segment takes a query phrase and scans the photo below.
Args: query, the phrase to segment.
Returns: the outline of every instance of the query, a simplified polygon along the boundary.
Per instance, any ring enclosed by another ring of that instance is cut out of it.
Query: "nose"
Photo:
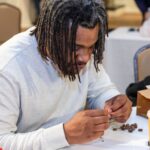
[[[76,58],[77,62],[87,63],[88,62],[90,58],[90,54],[88,53],[80,53],[76,55]]]

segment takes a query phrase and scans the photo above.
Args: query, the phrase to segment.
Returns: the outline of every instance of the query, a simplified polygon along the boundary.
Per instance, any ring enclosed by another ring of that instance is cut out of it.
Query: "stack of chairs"
[[[12,5],[5,3],[0,3],[0,44],[1,44],[6,41],[14,35],[20,32],[21,28],[21,13],[20,9]]]

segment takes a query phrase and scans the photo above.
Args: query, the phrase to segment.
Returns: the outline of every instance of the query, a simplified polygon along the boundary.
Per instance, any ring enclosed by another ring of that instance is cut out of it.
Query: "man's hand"
[[[108,114],[105,112],[101,110],[95,109],[97,110],[85,110],[77,113],[71,120],[64,124],[64,129],[66,137],[67,140],[69,144],[80,144],[84,143],[89,142],[96,139],[101,137],[104,133],[104,132],[108,127],[109,126],[108,121],[109,121]]]
[[[123,123],[128,119],[131,113],[132,107],[132,102],[126,97],[128,96],[123,95],[120,95],[116,96],[107,101],[105,104],[104,111],[105,109],[108,113],[111,120],[111,117],[113,120],[113,118],[117,121]]]

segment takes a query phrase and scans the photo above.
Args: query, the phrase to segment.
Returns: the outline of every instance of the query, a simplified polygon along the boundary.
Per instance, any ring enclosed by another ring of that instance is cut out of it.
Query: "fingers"
[[[132,106],[132,103],[127,99],[126,98],[126,103],[120,107],[121,108],[116,111],[111,113],[112,116],[118,116],[118,117],[122,115],[120,114],[124,115],[128,114],[131,110]]]
[[[88,110],[84,112],[87,113],[85,114],[91,117],[89,118],[92,123],[93,123],[94,127],[95,130],[96,128],[96,131],[103,131],[107,129],[109,124],[108,125],[109,119],[107,112],[103,110]]]
[[[74,116],[69,121],[64,124],[64,130],[66,138],[69,144],[76,144],[83,143],[94,140],[101,137],[104,133],[104,132],[108,127],[109,126],[108,121],[109,120],[107,115],[106,115],[104,110],[86,110],[79,112]]]
[[[93,128],[92,126],[92,132],[104,132],[104,130],[106,130],[109,126],[109,118],[107,112],[103,110],[98,110],[98,109],[96,110],[87,110],[86,109],[85,114],[91,117],[87,120],[91,119],[90,120],[90,122],[92,122],[93,126],[92,124]]]
[[[90,135],[88,135],[87,139],[88,137],[88,141],[92,141],[96,139],[101,138],[104,134],[104,132],[94,132]]]
[[[113,104],[113,101],[111,99],[109,102],[108,100],[105,104],[104,111],[105,109],[108,113],[109,115],[112,111],[112,108],[111,108]]]
[[[125,114],[128,109],[128,103],[125,103],[121,108],[111,113],[112,118],[113,116],[118,117],[123,115],[121,114]]]
[[[109,125],[108,121],[109,122],[108,114],[104,111],[102,110],[87,110],[86,109],[85,114],[91,117],[87,119],[89,120],[87,121],[92,122],[93,126],[93,129],[91,130],[98,132],[98,131],[101,132],[107,129]]]
[[[93,110],[85,110],[84,113],[85,116],[93,117],[106,116],[107,114],[107,112],[103,110],[95,109]]]
[[[126,96],[120,95],[121,96],[117,96],[113,101],[113,104],[111,106],[112,112],[114,112],[118,110],[125,105],[127,101],[127,97]]]
[[[104,132],[107,128],[108,130],[109,124],[110,123],[102,123],[104,124],[100,124],[95,126],[94,127],[93,131],[96,132]]]
[[[132,105],[131,101],[127,98],[128,97],[124,95],[121,95],[114,97],[108,101],[106,102],[105,109],[108,109],[112,111],[110,112],[109,113],[110,118],[114,118],[116,121],[121,122],[125,122],[128,118],[130,115],[132,109]]]
[[[96,125],[104,123],[108,123],[109,121],[109,120],[108,116],[99,116],[101,117],[96,117],[92,118],[93,123]]]

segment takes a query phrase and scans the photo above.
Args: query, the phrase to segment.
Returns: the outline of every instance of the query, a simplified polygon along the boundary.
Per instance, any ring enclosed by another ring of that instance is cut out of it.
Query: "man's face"
[[[94,28],[90,29],[80,26],[78,26],[76,36],[76,54],[75,52],[76,61],[78,69],[78,71],[81,71],[85,66],[91,57],[91,55],[95,47],[95,45],[98,39],[99,27],[98,23]],[[75,73],[77,73],[75,62],[74,58],[73,60]],[[70,67],[68,65],[68,72]]]

